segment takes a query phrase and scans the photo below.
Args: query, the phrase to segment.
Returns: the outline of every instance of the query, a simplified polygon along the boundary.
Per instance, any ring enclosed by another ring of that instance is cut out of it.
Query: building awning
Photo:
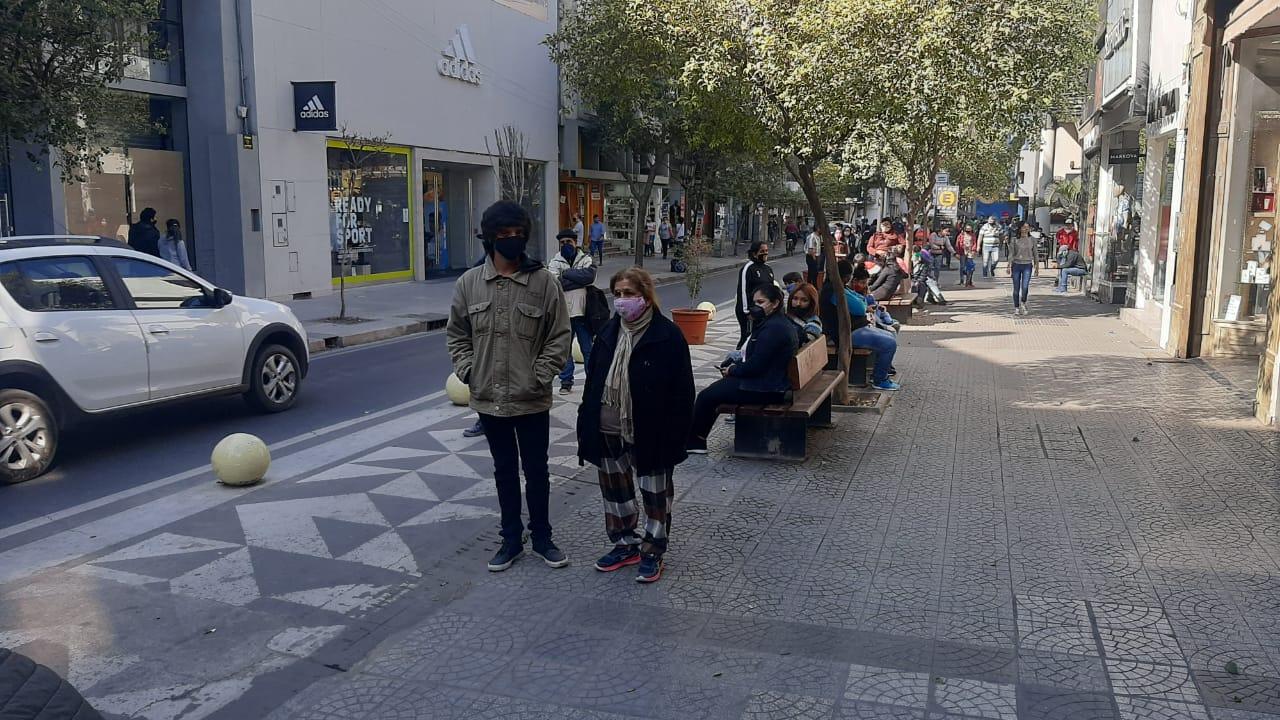
[[[1232,12],[1224,28],[1224,44],[1231,42],[1248,32],[1256,28],[1278,27],[1276,32],[1280,33],[1280,0],[1246,0],[1238,5]]]

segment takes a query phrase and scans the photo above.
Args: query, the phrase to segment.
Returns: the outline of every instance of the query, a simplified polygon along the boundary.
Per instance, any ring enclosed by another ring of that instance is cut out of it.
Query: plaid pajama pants
[[[666,469],[656,474],[639,476],[638,481],[645,514],[643,539],[637,535],[638,509],[634,476],[633,449],[619,435],[602,435],[602,457],[599,469],[599,480],[604,504],[606,530],[611,541],[617,545],[639,546],[640,552],[661,556],[666,550],[670,527],[672,503],[674,495],[673,480],[674,469]]]

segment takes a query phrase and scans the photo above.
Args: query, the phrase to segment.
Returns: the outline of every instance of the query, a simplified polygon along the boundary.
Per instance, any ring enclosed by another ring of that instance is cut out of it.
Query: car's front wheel
[[[18,483],[38,477],[49,469],[54,459],[58,444],[58,430],[55,418],[46,403],[36,395],[22,390],[9,389],[0,391],[0,483]]]
[[[262,412],[274,413],[289,409],[295,404],[301,388],[302,377],[296,355],[287,347],[271,343],[259,349],[251,367],[250,386],[244,397],[251,406]]]

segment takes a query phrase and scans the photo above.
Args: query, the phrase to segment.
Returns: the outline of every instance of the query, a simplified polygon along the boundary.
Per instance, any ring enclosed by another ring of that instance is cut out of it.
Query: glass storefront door
[[[481,256],[480,242],[474,238],[479,226],[474,219],[475,169],[464,165],[448,165],[424,160],[422,167],[422,190],[424,221],[424,252],[427,275],[452,274],[468,269]]]
[[[390,148],[378,152],[348,148],[340,141],[329,141],[327,151],[330,216],[331,263],[334,280],[345,272],[348,281],[412,279],[414,266],[412,197],[408,149]]]

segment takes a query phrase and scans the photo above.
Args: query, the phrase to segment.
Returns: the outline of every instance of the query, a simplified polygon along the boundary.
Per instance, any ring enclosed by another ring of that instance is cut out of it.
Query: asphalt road
[[[270,445],[383,410],[441,390],[451,368],[441,331],[315,355],[302,397],[293,410],[277,415],[256,415],[237,397],[204,400],[92,423],[64,436],[57,466],[42,478],[18,485],[0,487],[0,529],[167,477],[206,464],[213,446],[223,437],[236,431],[256,434]],[[707,278],[699,299],[720,303],[732,300],[736,273],[726,272]],[[675,283],[658,288],[664,310],[692,305],[685,284]],[[803,259],[799,255],[770,262],[778,278],[789,271],[803,268]]]

